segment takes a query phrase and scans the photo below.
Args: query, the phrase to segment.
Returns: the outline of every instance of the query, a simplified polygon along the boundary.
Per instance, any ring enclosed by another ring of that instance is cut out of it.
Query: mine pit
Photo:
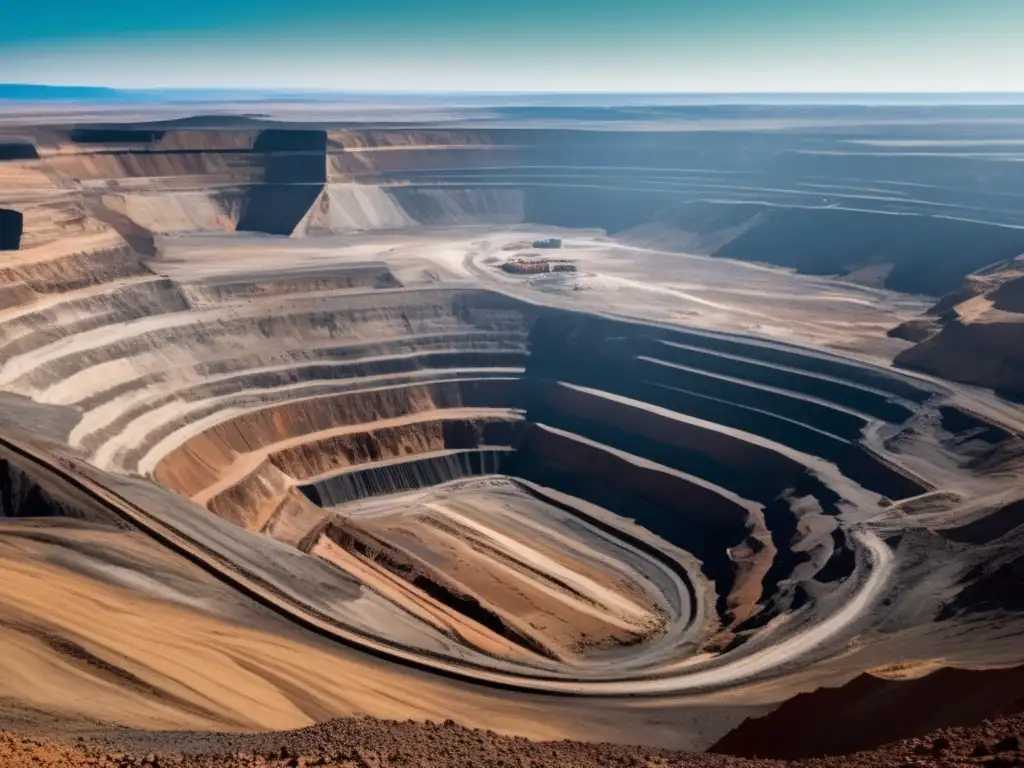
[[[610,654],[630,665],[654,666],[674,648],[740,646],[755,627],[807,600],[804,585],[851,578],[859,555],[841,520],[854,509],[922,494],[929,486],[914,473],[861,443],[866,428],[886,417],[904,417],[932,394],[925,386],[833,359],[537,306],[478,289],[382,290],[379,276],[368,282],[354,275],[317,276],[324,302],[301,313],[295,305],[286,324],[260,319],[249,302],[274,304],[290,296],[291,275],[261,276],[253,282],[203,282],[203,317],[222,312],[232,335],[221,344],[214,326],[175,325],[160,355],[175,361],[187,344],[207,371],[215,359],[230,360],[244,337],[256,338],[266,357],[236,357],[222,375],[225,386],[188,385],[204,408],[191,410],[166,397],[162,424],[139,413],[133,445],[95,423],[114,451],[81,434],[115,468],[149,471],[156,481],[234,525],[280,540],[359,578],[380,599],[488,656],[515,645],[507,663],[547,666],[556,661],[589,677]],[[127,339],[105,347],[118,357],[143,348]],[[791,372],[797,388],[777,387],[778,362]],[[317,362],[298,364],[298,339]],[[541,501],[545,493],[561,494],[557,509]],[[407,506],[410,494],[440,498]],[[239,295],[248,298],[242,314],[232,309]],[[178,371],[167,383],[179,389],[184,381]],[[518,512],[525,502],[546,512]],[[275,366],[283,352],[292,364]],[[102,348],[89,353],[101,365]]]
[[[4,372],[13,391],[88,408],[73,437],[103,470],[141,474],[249,534],[269,537],[361,584],[380,608],[421,626],[421,635],[390,636],[375,624],[359,627],[380,642],[431,650],[440,636],[484,666],[601,681],[615,665],[654,672],[681,653],[735,653],[757,640],[757,629],[790,612],[811,616],[822,607],[810,597],[831,584],[854,585],[870,561],[846,528],[868,512],[931,491],[932,484],[864,437],[886,425],[895,430],[938,396],[934,385],[835,357],[709,333],[697,333],[549,307],[481,288],[404,286],[384,263],[250,272],[132,283],[141,262],[107,260],[104,273],[65,278],[71,290],[112,279],[125,287],[75,300],[96,320],[83,323],[61,342],[8,346],[15,354]],[[940,419],[947,429],[988,437],[996,445],[1013,438],[942,405]]]
[[[0,426],[14,436],[0,448],[2,516],[14,518],[8,546],[22,583],[46,569],[104,576],[103,589],[157,590],[147,571],[195,570],[197,582],[176,575],[157,599],[192,612],[212,670],[235,669],[239,695],[174,682],[174,696],[132,711],[104,703],[110,722],[192,728],[286,726],[356,706],[339,682],[359,681],[387,714],[409,686],[430,690],[417,718],[465,696],[469,721],[491,726],[486,712],[555,712],[567,723],[581,706],[620,740],[639,722],[648,741],[675,744],[691,711],[732,724],[775,707],[821,677],[840,686],[873,668],[914,663],[917,651],[980,666],[1012,662],[1021,522],[1022,421],[1008,400],[933,375],[951,359],[935,353],[950,335],[982,332],[989,312],[1012,313],[1019,305],[1011,266],[999,267],[1005,286],[919,343],[885,332],[929,309],[919,294],[950,275],[916,277],[908,262],[871,272],[916,295],[770,266],[776,244],[816,232],[814,221],[838,221],[855,234],[861,212],[762,207],[744,181],[730,207],[702,198],[678,204],[674,196],[695,188],[716,200],[733,188],[690,170],[698,154],[660,133],[611,139],[549,130],[284,127],[255,120],[238,125],[88,125],[40,130],[31,159],[0,143],[0,171],[28,188],[0,207]],[[118,641],[68,621],[66,635],[97,658]],[[121,559],[95,564],[97,548],[68,544],[86,529]],[[927,238],[897,215],[884,229],[898,244]],[[165,665],[138,651],[133,676],[171,675]],[[175,626],[193,626],[163,603],[145,603]],[[726,734],[724,724],[699,730],[702,748]],[[1018,246],[1018,233],[998,233],[999,254]],[[686,251],[662,240],[685,226]],[[84,686],[82,701],[103,700],[105,689]],[[55,531],[39,533],[26,518],[45,518]],[[215,718],[199,705],[220,695]],[[982,225],[940,224],[961,234]],[[979,365],[978,382],[999,373]],[[901,354],[921,361],[899,368]]]

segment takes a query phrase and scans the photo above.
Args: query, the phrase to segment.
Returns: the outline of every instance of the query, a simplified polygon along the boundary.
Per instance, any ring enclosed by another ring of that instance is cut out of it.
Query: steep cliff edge
[[[1005,397],[1016,400],[1024,400],[1024,258],[1017,257],[967,278],[964,285],[941,300],[923,317],[892,330],[889,334],[919,342],[915,346],[899,354],[894,361],[897,365],[952,380],[993,389]]]

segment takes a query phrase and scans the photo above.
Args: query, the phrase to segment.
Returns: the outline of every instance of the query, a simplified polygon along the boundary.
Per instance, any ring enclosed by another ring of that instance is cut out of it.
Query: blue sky
[[[44,6],[5,0],[0,3],[0,82],[107,85],[119,87],[231,87],[414,91],[486,90],[629,91],[1024,91],[1024,0],[498,0],[156,0],[50,0]]]

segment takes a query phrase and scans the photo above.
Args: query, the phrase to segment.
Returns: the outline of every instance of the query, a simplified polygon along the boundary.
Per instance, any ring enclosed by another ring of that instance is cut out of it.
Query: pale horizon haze
[[[404,0],[373,4],[314,0],[179,0],[173,3],[54,0],[43,11],[23,3],[6,3],[0,10],[0,82],[111,86],[119,88],[263,88],[368,91],[796,92],[1008,92],[1024,90],[1024,1],[980,0],[971,4],[946,0],[862,0],[858,2],[731,0],[541,0],[505,1],[438,0],[433,4]]]

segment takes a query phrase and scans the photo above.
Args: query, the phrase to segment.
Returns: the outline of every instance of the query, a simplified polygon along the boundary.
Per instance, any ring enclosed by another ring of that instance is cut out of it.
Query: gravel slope
[[[808,768],[898,766],[1023,766],[1024,715],[1016,715],[968,728],[943,729],[927,736],[844,757],[823,758],[793,762],[754,760],[715,755],[564,741],[536,742],[463,728],[449,721],[442,724],[398,723],[367,718],[336,720],[301,730],[268,734],[236,735],[135,733],[121,735],[104,743],[80,740],[71,746],[0,733],[0,763],[8,768],[87,766],[106,768],[133,766],[182,766],[186,768],[248,768],[252,766],[344,766],[348,768],[453,768],[457,766],[616,767],[756,768],[797,764]]]

